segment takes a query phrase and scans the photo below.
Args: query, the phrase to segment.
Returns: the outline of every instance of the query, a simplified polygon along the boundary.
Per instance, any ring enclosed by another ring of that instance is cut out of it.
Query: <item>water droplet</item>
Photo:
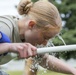
[[[66,44],[62,37],[58,34],[59,35],[57,35],[59,39],[63,42],[64,45],[66,45]]]

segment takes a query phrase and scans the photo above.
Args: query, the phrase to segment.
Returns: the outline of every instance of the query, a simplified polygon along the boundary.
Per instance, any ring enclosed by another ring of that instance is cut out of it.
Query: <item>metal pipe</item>
[[[50,53],[54,52],[58,52],[71,51],[76,51],[76,44],[72,45],[59,46],[50,47],[38,48],[37,51],[38,54]]]

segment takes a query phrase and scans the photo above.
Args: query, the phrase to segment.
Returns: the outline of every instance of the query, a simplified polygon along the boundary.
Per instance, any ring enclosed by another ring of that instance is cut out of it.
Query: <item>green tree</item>
[[[75,13],[76,9],[76,0],[50,0],[52,3],[56,5],[61,15],[62,19],[62,20],[66,22],[65,27],[67,27],[69,29],[75,29],[76,28],[75,24],[76,26],[76,11]]]
[[[64,40],[66,44],[76,44],[76,11],[75,13],[76,9],[76,0],[48,0],[50,1],[57,7],[60,13],[62,20],[65,24],[64,23],[63,29],[61,33],[63,34],[61,35]],[[76,52],[65,52],[63,53],[59,53],[60,56],[66,59],[67,59],[71,58],[69,57],[76,58]],[[52,41],[56,44],[54,45],[62,45],[63,43],[57,38]]]

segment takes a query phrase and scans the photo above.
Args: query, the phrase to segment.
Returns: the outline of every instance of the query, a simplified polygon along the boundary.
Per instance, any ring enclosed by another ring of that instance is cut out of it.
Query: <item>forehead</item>
[[[48,40],[52,38],[58,33],[57,30],[58,28],[56,26],[50,25],[50,24],[46,22],[47,23],[43,22],[41,23],[39,24],[41,24],[39,28],[41,29],[42,34],[44,38]],[[40,22],[41,22],[41,21],[40,20]],[[44,23],[45,23],[45,24],[44,25]]]
[[[50,32],[45,32],[43,35],[46,40],[47,38],[47,40],[51,38],[51,36]]]
[[[50,29],[42,31],[43,37],[47,40],[48,40],[54,37],[55,35],[54,29],[53,31]]]

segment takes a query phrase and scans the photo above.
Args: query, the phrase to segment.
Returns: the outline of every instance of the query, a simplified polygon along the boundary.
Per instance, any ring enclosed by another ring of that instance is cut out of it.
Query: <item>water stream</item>
[[[13,60],[8,63],[3,65],[2,64],[2,68],[6,70],[22,70],[23,72],[24,68],[25,62],[24,60],[16,61]],[[61,60],[67,63],[69,64],[67,65],[70,65],[74,67],[76,67],[76,63],[75,65],[76,60],[75,60],[71,58],[70,60],[66,61],[62,59]],[[66,45],[65,41],[63,39],[60,35],[57,35],[59,39],[63,42],[64,45]],[[47,44],[47,48],[49,46],[56,46],[51,42],[53,41],[49,41]],[[44,69],[44,71],[42,74],[46,73],[46,70],[48,69]],[[41,70],[44,68],[39,67],[40,71]],[[43,45],[40,46],[41,48]],[[37,65],[35,66],[38,66],[38,62]],[[39,48],[39,44],[38,46]],[[48,65],[47,63],[46,65]],[[11,66],[11,67],[10,68],[10,66]]]

